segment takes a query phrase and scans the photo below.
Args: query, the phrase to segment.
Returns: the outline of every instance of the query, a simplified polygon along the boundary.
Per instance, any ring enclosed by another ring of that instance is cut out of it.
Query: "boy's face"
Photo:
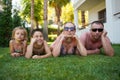
[[[19,29],[15,31],[15,35],[14,36],[15,40],[20,41],[24,40],[25,37],[24,30]]]
[[[40,31],[36,31],[33,35],[33,38],[36,38],[36,42],[39,46],[40,45],[42,44],[44,40],[43,35]]]

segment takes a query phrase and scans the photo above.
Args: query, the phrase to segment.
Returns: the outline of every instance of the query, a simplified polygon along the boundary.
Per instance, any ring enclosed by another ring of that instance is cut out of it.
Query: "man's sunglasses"
[[[71,30],[69,31],[74,31],[75,29],[75,27],[64,27],[65,32],[66,31]]]
[[[95,29],[90,29],[94,32],[99,31],[97,32],[102,32],[104,30],[101,28],[93,28]]]

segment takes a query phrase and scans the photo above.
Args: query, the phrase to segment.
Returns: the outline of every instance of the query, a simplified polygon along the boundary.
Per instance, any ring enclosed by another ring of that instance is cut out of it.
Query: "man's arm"
[[[85,33],[80,36],[80,40],[83,45],[86,49],[87,50],[87,54],[93,54],[100,53],[100,49],[88,50],[85,45],[87,45],[86,41],[87,39],[87,32]]]
[[[100,53],[100,49],[97,49],[97,48],[93,50],[87,50],[87,54],[95,54],[98,53],[96,54]]]
[[[114,51],[110,43],[110,41],[108,37],[107,36],[106,37],[107,33],[108,32],[104,31],[101,37],[102,38],[102,42],[103,48],[105,52],[105,54],[109,56],[113,56],[114,55]]]

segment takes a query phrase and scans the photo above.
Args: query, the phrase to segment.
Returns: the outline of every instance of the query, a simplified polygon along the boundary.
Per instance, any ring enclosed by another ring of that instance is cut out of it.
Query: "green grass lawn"
[[[23,57],[15,58],[11,57],[9,52],[9,48],[0,48],[0,80],[120,80],[120,45],[113,45],[114,51],[115,49],[115,53],[114,57],[109,57],[101,54],[99,55],[89,55],[85,57],[74,55],[70,55],[62,57],[58,57],[56,58],[52,57],[44,59],[37,59],[35,60],[31,59],[27,59]]]

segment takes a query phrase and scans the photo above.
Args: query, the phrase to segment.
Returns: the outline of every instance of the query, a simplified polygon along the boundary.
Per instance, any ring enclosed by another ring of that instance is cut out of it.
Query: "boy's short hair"
[[[37,31],[43,33],[42,29],[38,29],[37,27],[37,29],[33,29],[31,33],[31,37],[33,37],[33,34]]]

